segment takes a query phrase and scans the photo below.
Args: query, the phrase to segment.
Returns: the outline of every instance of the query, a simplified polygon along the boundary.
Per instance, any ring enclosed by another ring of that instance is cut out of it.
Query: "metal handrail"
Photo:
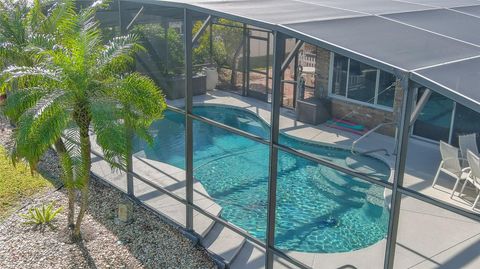
[[[358,143],[359,142],[369,135],[377,130],[382,127],[388,125],[396,124],[396,122],[389,122],[385,123],[382,123],[373,128],[364,134],[353,142],[351,148],[351,153],[355,155],[359,154],[359,152],[355,150],[355,148]],[[379,151],[385,151],[387,155],[388,153],[389,152],[385,149],[373,149],[375,150],[371,150],[360,153],[360,154],[364,154],[371,153]]]

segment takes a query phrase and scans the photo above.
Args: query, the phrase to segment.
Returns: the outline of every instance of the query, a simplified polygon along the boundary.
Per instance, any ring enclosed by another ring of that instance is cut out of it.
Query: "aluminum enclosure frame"
[[[480,100],[465,99],[462,95],[456,95],[452,93],[453,90],[444,85],[437,83],[426,78],[415,72],[415,70],[408,70],[395,65],[332,43],[328,41],[298,31],[288,26],[273,23],[265,21],[242,17],[241,15],[236,15],[199,6],[192,3],[177,1],[151,0],[132,0],[127,2],[146,3],[168,7],[183,8],[217,17],[220,17],[251,25],[280,32],[303,41],[342,55],[361,62],[390,73],[398,77],[402,77],[406,73],[412,81],[426,86],[427,82],[429,88],[446,96],[451,99],[464,105],[475,111],[480,112]],[[330,6],[322,4],[318,4],[319,6],[330,7]],[[364,14],[369,16],[369,13]],[[298,0],[299,3],[303,2]]]
[[[148,181],[129,169],[127,173],[129,180],[133,178],[139,179],[176,200],[186,205],[186,227],[188,231],[194,232],[193,211],[197,211],[214,220],[219,222],[266,249],[266,268],[273,268],[273,260],[274,254],[301,268],[310,268],[301,262],[284,254],[274,246],[275,231],[276,181],[278,151],[280,150],[337,170],[341,172],[366,181],[392,190],[392,204],[390,213],[388,239],[385,255],[384,268],[393,268],[401,195],[406,195],[456,213],[474,220],[480,221],[480,216],[475,214],[412,191],[402,187],[403,177],[408,144],[411,113],[413,105],[413,88],[414,82],[424,85],[435,91],[444,90],[444,87],[403,69],[354,52],[315,38],[281,26],[214,11],[180,3],[165,1],[144,0],[119,1],[119,9],[122,2],[135,2],[141,4],[150,4],[173,7],[183,9],[184,13],[185,83],[185,105],[184,110],[169,106],[170,110],[185,116],[185,127],[186,197],[184,199]],[[278,142],[281,99],[282,62],[285,54],[285,40],[287,36],[309,43],[367,64],[393,74],[401,80],[404,91],[404,103],[402,109],[402,118],[398,133],[397,146],[399,150],[395,163],[394,183],[382,182],[351,170],[285,146]],[[193,74],[192,55],[192,12],[202,12],[209,16],[221,17],[247,24],[272,30],[274,34],[274,57],[272,83],[271,131],[270,140],[266,140],[243,131],[194,114],[193,109],[193,99],[192,78]],[[197,120],[214,126],[269,146],[270,151],[269,164],[269,180],[267,242],[262,242],[222,219],[211,214],[194,204],[193,197],[193,120]],[[129,194],[134,195],[132,190]]]

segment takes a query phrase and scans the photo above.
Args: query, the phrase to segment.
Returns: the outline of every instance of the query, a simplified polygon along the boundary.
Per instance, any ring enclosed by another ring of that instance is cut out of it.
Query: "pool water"
[[[388,211],[385,207],[382,187],[352,177],[305,159],[280,151],[278,163],[277,205],[276,216],[276,247],[280,249],[307,252],[326,253],[345,252],[363,248],[373,244],[385,237],[388,223]],[[194,120],[194,177],[201,182],[208,193],[223,209],[221,214],[222,218],[245,230],[258,239],[264,240],[266,235],[268,182],[268,164],[269,150],[267,146],[213,126]],[[139,140],[135,142],[136,153],[140,156],[184,168],[184,116],[168,110],[164,119],[154,123],[150,129],[155,137],[153,145],[149,146]],[[245,110],[221,106],[195,106],[194,113],[268,139],[270,127],[254,114]],[[352,157],[349,151],[298,140],[281,133],[280,143],[310,153],[340,165],[346,166],[346,158]],[[358,162],[366,164],[363,171],[380,180],[387,180],[391,170],[384,162],[371,157],[355,157]]]

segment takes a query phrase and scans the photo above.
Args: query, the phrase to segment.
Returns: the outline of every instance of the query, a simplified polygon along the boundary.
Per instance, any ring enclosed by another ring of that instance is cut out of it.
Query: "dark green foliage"
[[[40,225],[48,225],[52,228],[51,223],[60,212],[62,212],[63,208],[61,207],[54,209],[54,204],[53,202],[48,205],[43,205],[39,207],[34,207],[29,209],[27,214],[20,214],[20,216],[26,220],[23,224]]]

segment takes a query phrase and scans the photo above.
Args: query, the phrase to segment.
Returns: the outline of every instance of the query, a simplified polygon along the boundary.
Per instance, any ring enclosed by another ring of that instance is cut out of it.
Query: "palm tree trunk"
[[[134,191],[133,176],[131,173],[133,169],[133,156],[132,158],[133,146],[132,144],[133,140],[133,132],[129,121],[127,119],[126,122],[126,140],[127,138],[126,147],[126,153],[127,181],[127,193],[130,195],[134,196]]]
[[[237,70],[237,59],[239,55],[242,50],[244,43],[243,45],[243,41],[236,50],[233,57],[232,70],[231,76],[230,79],[230,83],[233,88],[234,90],[236,86]],[[245,56],[246,55],[242,56],[245,57]]]
[[[80,122],[80,144],[82,163],[80,180],[82,181],[81,194],[80,209],[77,218],[74,230],[72,237],[76,241],[81,239],[81,231],[80,229],[82,221],[88,206],[89,185],[91,164],[91,145],[89,136],[88,132],[90,121],[88,117],[80,117],[85,122]],[[83,115],[87,115],[87,113],[83,114]]]
[[[67,152],[66,147],[64,143],[60,137],[55,143],[55,148],[59,157],[61,161],[63,171],[64,179],[64,185],[67,190],[68,196],[68,228],[73,229],[75,225],[74,226],[75,204],[75,195],[73,183],[73,173],[71,163],[71,159]]]

